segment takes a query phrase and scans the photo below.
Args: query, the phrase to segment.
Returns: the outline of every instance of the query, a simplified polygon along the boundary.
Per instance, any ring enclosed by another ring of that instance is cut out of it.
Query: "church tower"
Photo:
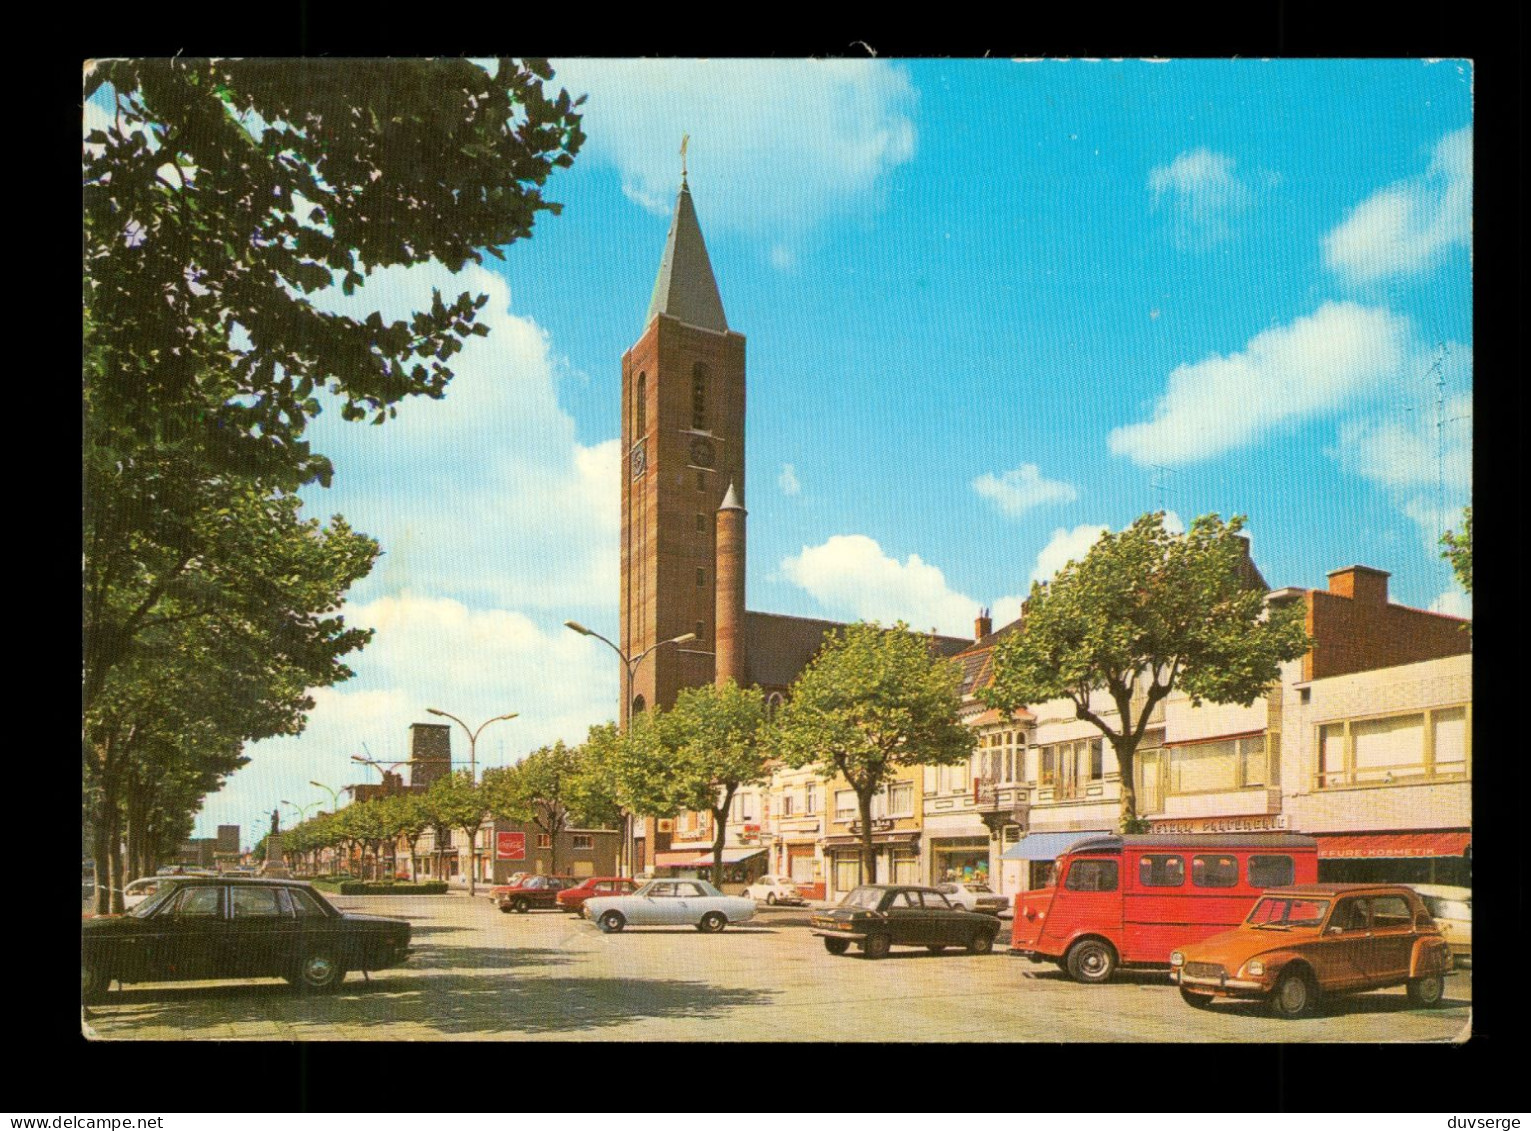
[[[657,648],[638,666],[631,701],[623,705],[623,724],[632,711],[672,706],[680,689],[714,682],[718,642],[719,513],[732,484],[735,499],[744,497],[745,336],[729,329],[684,172],[642,335],[622,358],[622,441],[624,457],[621,504],[621,649],[634,658],[661,642],[692,632],[696,640]],[[724,612],[731,638],[743,624],[743,508],[723,514],[730,526],[721,564],[731,605]],[[736,650],[730,668],[744,659]]]

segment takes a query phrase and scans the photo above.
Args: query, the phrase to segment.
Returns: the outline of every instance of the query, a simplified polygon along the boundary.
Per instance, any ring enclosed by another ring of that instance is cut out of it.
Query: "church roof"
[[[750,681],[762,687],[787,687],[792,683],[822,647],[826,633],[845,627],[843,622],[747,611],[745,615],[746,652],[750,673]],[[920,634],[930,641],[939,655],[949,658],[972,644],[970,640],[929,634]]]
[[[719,509],[720,510],[745,510],[740,501],[739,501],[734,483],[730,481],[729,485]]]
[[[645,322],[645,327],[659,314],[666,314],[690,325],[709,330],[724,331],[728,329],[721,300],[688,186],[683,179],[668,234],[666,244]]]

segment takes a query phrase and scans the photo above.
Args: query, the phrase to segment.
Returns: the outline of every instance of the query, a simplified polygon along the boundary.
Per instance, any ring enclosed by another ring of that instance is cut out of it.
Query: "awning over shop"
[[[898,831],[892,832],[873,833],[873,845],[898,844],[917,844],[921,834],[917,831]],[[861,845],[861,839],[859,835],[824,836],[823,841],[824,847],[852,847]]]
[[[657,852],[655,858],[655,865],[661,867],[710,867],[713,863],[713,854],[710,850],[700,853],[695,850]],[[724,865],[735,864],[765,852],[765,847],[726,847],[723,851],[723,861]]]
[[[1052,860],[1068,850],[1074,843],[1094,836],[1107,835],[1111,830],[1086,830],[1073,832],[1034,833],[1022,838],[1019,842],[1003,853],[1001,860]]]
[[[1326,859],[1454,857],[1460,857],[1467,853],[1471,842],[1471,831],[1435,831],[1429,832],[1317,835],[1319,857]]]

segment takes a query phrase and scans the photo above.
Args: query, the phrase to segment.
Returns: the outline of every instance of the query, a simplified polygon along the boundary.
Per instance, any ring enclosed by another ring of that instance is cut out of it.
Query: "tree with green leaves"
[[[491,811],[496,817],[509,821],[531,823],[550,839],[550,871],[557,874],[559,835],[576,822],[588,826],[603,825],[616,819],[619,808],[601,775],[595,772],[592,757],[586,746],[570,747],[560,740],[528,754],[517,764],[485,771],[483,788]]]
[[[873,622],[859,622],[834,631],[794,684],[776,719],[776,744],[784,760],[793,767],[811,766],[824,777],[841,776],[857,795],[864,882],[877,883],[872,811],[873,799],[894,779],[899,768],[957,763],[969,758],[976,744],[973,732],[959,721],[959,669],[931,649],[929,642],[900,622],[890,629]]]
[[[444,843],[450,830],[462,830],[467,838],[466,868],[470,895],[476,894],[475,849],[477,835],[488,817],[486,795],[481,785],[474,781],[470,770],[464,769],[444,775],[433,782],[424,796],[425,809],[436,836],[438,863],[442,857]],[[446,872],[438,867],[439,878],[446,879]]]
[[[772,753],[763,695],[758,688],[739,688],[731,679],[722,685],[707,685],[681,690],[672,709],[645,713],[632,727],[624,758],[619,762],[620,790],[637,812],[666,816],[688,811],[708,812],[713,819],[713,882],[722,882],[727,816],[738,789],[767,780]]]
[[[1464,507],[1461,533],[1447,531],[1439,541],[1444,548],[1442,555],[1450,564],[1459,583],[1467,594],[1472,594],[1472,506]]]
[[[1300,657],[1309,647],[1300,604],[1269,605],[1247,558],[1242,515],[1223,522],[1217,514],[1200,516],[1185,533],[1171,533],[1164,525],[1164,511],[1144,515],[1119,534],[1104,533],[1082,560],[1068,562],[1050,582],[1036,582],[1024,607],[1021,628],[995,646],[993,683],[979,694],[990,706],[1007,712],[1053,699],[1069,700],[1077,718],[1091,722],[1113,745],[1120,773],[1122,829],[1136,828],[1135,753],[1156,707],[1178,687],[1195,705],[1203,701],[1249,706],[1279,679],[1281,663]],[[1098,694],[1103,692],[1116,711],[1102,705]]]

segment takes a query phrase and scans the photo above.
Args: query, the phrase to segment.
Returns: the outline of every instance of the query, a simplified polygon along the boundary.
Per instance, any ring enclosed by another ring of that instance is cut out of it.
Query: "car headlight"
[[[1183,952],[1174,949],[1169,956],[1169,963],[1171,967],[1176,968],[1182,967],[1185,961]]]
[[[1265,972],[1263,961],[1257,959],[1253,959],[1245,964],[1245,970],[1249,975],[1257,977],[1263,976]]]

